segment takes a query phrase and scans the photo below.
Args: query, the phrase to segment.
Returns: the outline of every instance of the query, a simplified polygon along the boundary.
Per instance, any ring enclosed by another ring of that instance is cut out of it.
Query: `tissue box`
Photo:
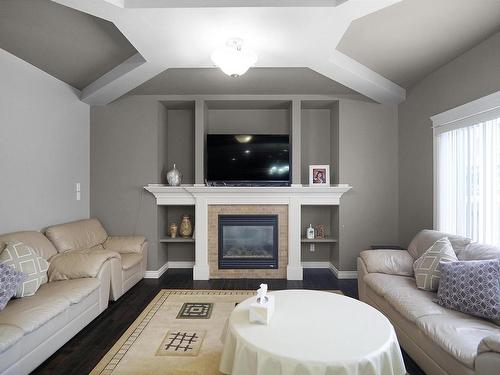
[[[249,308],[249,319],[251,323],[269,324],[271,318],[274,312],[275,306],[275,300],[273,295],[268,294],[266,303],[262,304],[256,301],[251,304]]]

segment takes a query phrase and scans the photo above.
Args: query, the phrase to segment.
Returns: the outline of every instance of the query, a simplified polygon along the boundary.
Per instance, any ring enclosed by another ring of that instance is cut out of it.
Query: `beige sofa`
[[[27,374],[33,370],[108,307],[111,272],[110,262],[108,260],[100,264],[96,277],[90,277],[59,281],[54,281],[43,284],[33,296],[19,299],[12,299],[0,313],[0,374]],[[20,241],[32,247],[39,255],[48,260],[57,254],[57,250],[49,240],[39,232],[27,231],[8,234],[0,236],[0,252],[4,248],[7,241]]]
[[[368,250],[361,253],[357,260],[359,297],[363,301],[378,309],[388,317],[395,327],[400,344],[405,350],[427,374],[467,375],[471,374],[484,375],[500,374],[500,327],[492,322],[441,307],[433,301],[437,293],[423,291],[416,288],[412,265],[414,261],[430,247],[438,239],[448,236],[459,260],[487,259],[500,258],[500,250],[495,247],[474,243],[463,237],[447,235],[436,231],[424,230],[417,234],[406,250]]]
[[[48,228],[45,233],[47,237],[54,245],[59,253],[76,251],[85,252],[90,252],[104,250],[109,250],[119,253],[121,257],[110,260],[111,274],[111,282],[110,299],[115,301],[119,298],[133,286],[143,278],[146,270],[147,261],[148,244],[144,236],[109,236],[98,219],[92,218],[54,226]]]

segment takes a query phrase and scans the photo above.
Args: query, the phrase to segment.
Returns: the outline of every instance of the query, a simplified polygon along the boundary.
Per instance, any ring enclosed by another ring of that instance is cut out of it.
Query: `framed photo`
[[[330,186],[330,165],[309,165],[309,186]]]

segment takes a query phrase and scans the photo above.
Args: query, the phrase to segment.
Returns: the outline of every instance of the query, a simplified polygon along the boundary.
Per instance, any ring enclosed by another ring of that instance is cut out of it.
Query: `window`
[[[476,241],[500,245],[500,115],[497,108],[492,111],[480,111],[480,115],[470,116],[438,126],[434,122],[435,146],[435,226],[440,231],[467,236]]]

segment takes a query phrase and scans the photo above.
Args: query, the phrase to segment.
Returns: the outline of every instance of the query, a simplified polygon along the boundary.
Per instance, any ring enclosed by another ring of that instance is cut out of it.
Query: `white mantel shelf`
[[[340,205],[340,200],[343,194],[350,190],[351,186],[345,184],[317,187],[294,185],[287,187],[213,187],[202,185],[183,185],[176,187],[158,184],[149,184],[143,188],[155,196],[157,205],[193,205],[195,209],[195,262],[193,270],[193,279],[198,280],[208,280],[210,275],[208,260],[208,205],[254,205],[277,204],[288,205],[288,251],[287,280],[303,280],[303,271],[301,263],[301,209],[303,205]]]
[[[341,196],[352,188],[346,184],[333,185],[322,187],[301,186],[293,185],[289,187],[214,187],[202,185],[182,185],[177,187],[159,184],[150,184],[144,187],[144,188],[155,196],[158,205],[195,205],[197,198],[208,200],[210,204],[277,204],[281,203],[286,204],[292,199],[297,201],[304,205],[339,205]]]

